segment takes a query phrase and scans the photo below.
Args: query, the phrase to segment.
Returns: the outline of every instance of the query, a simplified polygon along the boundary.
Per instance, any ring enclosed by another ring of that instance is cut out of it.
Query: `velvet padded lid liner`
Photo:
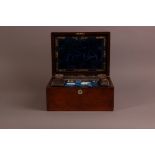
[[[110,33],[108,32],[89,32],[77,33],[75,32],[69,33],[65,32],[67,33],[52,33],[52,47],[53,71],[57,73],[63,73],[61,74],[69,73],[67,74],[77,73],[81,73],[83,74],[88,73],[92,74],[97,73],[103,73],[108,75],[109,69],[109,59],[110,47],[109,49],[110,41]]]

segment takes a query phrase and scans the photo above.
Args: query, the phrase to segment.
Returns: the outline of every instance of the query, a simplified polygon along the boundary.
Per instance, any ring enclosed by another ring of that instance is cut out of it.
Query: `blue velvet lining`
[[[93,37],[88,37],[85,39],[78,37],[79,38],[71,37],[66,37],[63,39],[58,39],[58,44],[57,48],[58,54],[58,68],[61,69],[71,70],[74,69],[86,69],[91,70],[100,69],[104,69],[105,54],[104,53],[104,38],[98,39],[96,39],[96,37],[91,36]]]

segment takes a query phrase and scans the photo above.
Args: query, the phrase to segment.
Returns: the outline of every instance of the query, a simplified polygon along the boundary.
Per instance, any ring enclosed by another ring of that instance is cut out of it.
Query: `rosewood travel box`
[[[110,32],[55,32],[51,34],[52,68],[52,76],[46,88],[46,92],[47,108],[48,111],[112,111],[114,108],[114,87],[111,80],[110,75]]]

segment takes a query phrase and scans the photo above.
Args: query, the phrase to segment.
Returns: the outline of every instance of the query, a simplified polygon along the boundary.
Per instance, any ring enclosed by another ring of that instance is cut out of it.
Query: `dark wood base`
[[[54,87],[50,86],[50,81],[46,89],[47,101],[47,110],[50,111],[113,111],[114,107],[114,89],[113,85],[110,87],[100,87],[88,88],[68,87]],[[79,89],[80,90],[82,90],[82,94],[78,94]]]

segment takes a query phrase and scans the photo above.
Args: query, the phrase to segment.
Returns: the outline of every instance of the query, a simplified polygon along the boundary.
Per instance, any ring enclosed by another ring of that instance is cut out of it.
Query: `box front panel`
[[[52,88],[47,88],[47,110],[52,111],[88,111],[86,110],[95,111],[100,111],[105,110],[109,111],[113,110],[113,105],[114,95],[113,88],[79,88],[55,87],[50,87]]]

